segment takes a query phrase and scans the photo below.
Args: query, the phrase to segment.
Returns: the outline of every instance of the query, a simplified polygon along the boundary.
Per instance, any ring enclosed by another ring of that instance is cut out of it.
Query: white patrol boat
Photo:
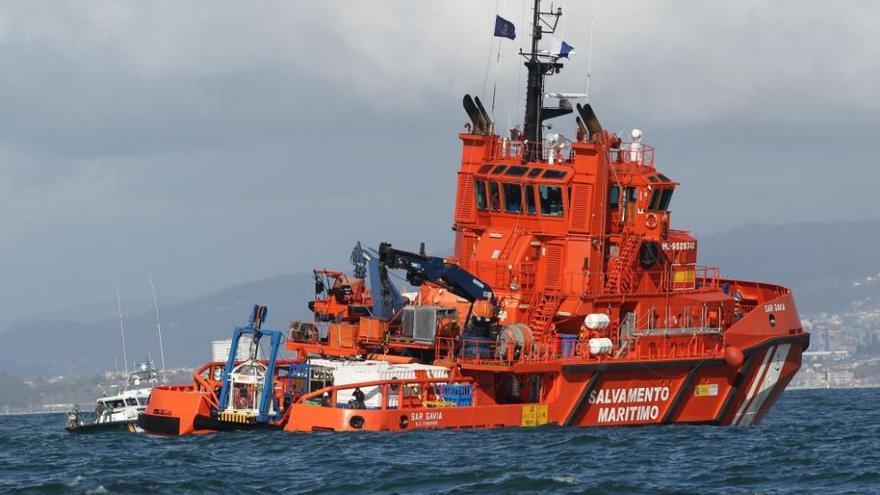
[[[97,399],[93,422],[89,422],[82,419],[82,412],[76,407],[67,414],[67,422],[66,429],[71,432],[83,433],[110,430],[121,430],[133,432],[142,431],[137,425],[138,414],[146,409],[152,387],[159,383],[157,370],[153,367],[152,362],[148,360],[140,365],[128,376],[119,393]]]

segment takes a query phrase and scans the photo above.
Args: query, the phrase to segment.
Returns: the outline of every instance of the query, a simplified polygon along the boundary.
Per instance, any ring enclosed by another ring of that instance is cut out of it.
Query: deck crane
[[[423,253],[414,253],[393,248],[390,243],[381,243],[379,249],[380,262],[386,269],[402,269],[406,271],[406,281],[415,286],[421,286],[424,282],[429,282],[447,290],[451,293],[463,298],[471,304],[465,326],[466,331],[474,326],[472,330],[482,334],[488,333],[489,327],[497,315],[497,304],[491,286],[458,265],[447,261],[441,257],[428,256]]]
[[[351,261],[354,266],[354,278],[365,279],[368,273],[372,298],[372,316],[380,318],[391,319],[405,304],[405,300],[394,283],[390,281],[387,271],[387,266],[381,262],[381,255],[373,249],[363,247],[359,241],[355,246],[351,255]]]

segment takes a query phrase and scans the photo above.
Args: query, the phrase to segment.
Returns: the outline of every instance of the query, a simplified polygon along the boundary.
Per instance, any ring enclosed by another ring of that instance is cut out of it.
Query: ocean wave
[[[281,432],[239,432],[176,438],[119,432],[96,435],[73,435],[63,431],[63,416],[0,417],[0,493],[311,493],[318,494],[381,493],[422,494],[511,493],[711,493],[726,494],[863,493],[878,492],[880,457],[876,445],[876,425],[880,423],[880,390],[865,389],[841,391],[787,391],[760,426],[749,428],[724,428],[705,426],[680,426],[629,428],[565,428],[553,426],[529,429],[470,430],[348,434],[289,434]]]

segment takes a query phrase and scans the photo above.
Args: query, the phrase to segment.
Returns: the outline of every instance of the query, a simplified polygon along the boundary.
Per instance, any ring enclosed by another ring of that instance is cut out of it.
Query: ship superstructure
[[[286,347],[298,357],[283,370],[269,370],[278,376],[274,426],[292,431],[527,426],[551,423],[562,425],[624,425],[682,423],[749,425],[761,420],[797,370],[810,336],[803,331],[790,290],[778,285],[722,278],[717,268],[697,265],[698,240],[687,231],[671,227],[671,200],[678,184],[656,168],[654,151],[637,128],[623,136],[605,130],[590,104],[574,104],[562,95],[555,106],[545,106],[545,78],[564,69],[559,56],[538,48],[542,35],[553,28],[562,11],[543,11],[535,0],[531,51],[524,54],[528,73],[524,124],[501,135],[478,97],[465,96],[462,103],[471,122],[459,136],[462,146],[454,214],[455,254],[445,259],[381,244],[376,250],[357,245],[352,256],[353,272],[315,271],[314,320],[290,322]],[[164,433],[188,433],[207,423],[176,414],[183,391],[155,389],[145,421]],[[216,407],[218,386],[205,365],[189,392],[187,410],[215,419],[223,417],[222,406]],[[576,129],[572,137],[543,132],[545,120],[574,114]],[[363,367],[361,382],[338,378],[353,373],[327,364],[327,359]],[[388,276],[399,270],[418,291],[403,295]],[[260,424],[256,417],[240,423]],[[398,366],[393,374],[382,366]]]

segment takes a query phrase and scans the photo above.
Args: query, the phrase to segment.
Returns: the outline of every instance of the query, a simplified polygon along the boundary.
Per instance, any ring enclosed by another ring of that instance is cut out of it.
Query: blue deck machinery
[[[277,420],[283,415],[273,396],[274,384],[278,355],[285,335],[280,331],[262,328],[268,312],[268,307],[260,305],[254,305],[248,326],[234,328],[228,357],[222,372],[222,383],[219,398],[218,418],[222,421],[264,424]],[[251,335],[248,359],[238,364],[236,360],[242,337]],[[259,359],[259,348],[263,337],[269,337],[271,346],[265,365]]]

